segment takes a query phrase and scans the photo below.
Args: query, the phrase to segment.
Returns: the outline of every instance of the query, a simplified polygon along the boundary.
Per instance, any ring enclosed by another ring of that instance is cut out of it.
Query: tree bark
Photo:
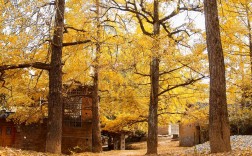
[[[0,66],[0,72],[2,72],[6,70],[16,69],[23,68],[27,68],[32,67],[38,69],[46,70],[50,70],[50,65],[45,63],[39,62],[36,62],[32,63],[28,63],[13,65],[15,64],[11,65],[4,65]]]
[[[219,22],[218,15],[217,4],[216,0],[205,0],[204,5],[206,24],[207,45],[208,53],[209,64],[210,76],[210,97],[209,102],[210,106],[209,111],[209,131],[210,145],[211,153],[223,152],[227,152],[231,150],[230,141],[230,132],[228,116],[227,108],[226,91],[225,69],[223,51],[220,36]]]
[[[249,45],[249,50],[250,64],[250,73],[251,71],[250,78],[250,86],[252,86],[252,41],[251,26],[249,16],[249,10],[250,12],[248,5],[250,5],[246,3],[246,9],[245,7],[246,11],[247,21],[248,26],[247,24],[248,31]]]
[[[99,97],[98,93],[99,77],[98,70],[95,66],[94,71],[94,75],[93,82],[94,80],[93,93],[92,110],[92,152],[99,153],[97,152],[102,152],[101,132],[100,123],[99,105]]]
[[[64,25],[64,17],[65,1],[63,0],[57,0],[55,3],[56,14],[55,21],[55,26],[54,31],[53,40],[51,44],[52,51],[51,58],[51,68],[49,72],[49,90],[48,113],[48,129],[46,141],[46,152],[55,153],[61,153],[62,130],[62,113],[63,109],[62,100],[62,48]]]
[[[248,92],[249,90],[249,104],[246,103],[246,99],[245,102],[245,106],[250,107],[251,107],[252,101],[252,93],[250,87],[251,89],[252,83],[252,41],[251,26],[249,12],[250,12],[249,8],[249,4],[248,2],[244,5],[246,5],[245,8],[246,6],[245,10],[246,9],[247,22],[248,26],[247,24],[248,31],[249,45],[249,49],[250,65],[250,80],[249,87],[250,85]]]
[[[99,0],[96,0],[96,11],[97,19],[96,23],[97,27],[97,35],[96,52],[93,69],[94,69],[93,84],[93,92],[92,111],[92,151],[98,153],[98,152],[102,152],[101,130],[100,125],[99,103],[99,65],[100,49],[100,47],[101,49],[99,40],[101,36],[100,33],[100,18],[99,20],[100,11]]]
[[[151,82],[150,101],[149,109],[148,126],[148,130],[147,149],[147,153],[145,154],[157,154],[158,138],[157,139],[158,133],[157,135],[158,127],[158,117],[157,112],[158,108],[158,104],[159,84],[159,38],[160,28],[159,17],[158,4],[159,6],[158,0],[155,0],[154,3],[154,11],[153,9],[154,15],[154,19],[153,30],[154,40],[153,44],[152,59],[150,67]]]

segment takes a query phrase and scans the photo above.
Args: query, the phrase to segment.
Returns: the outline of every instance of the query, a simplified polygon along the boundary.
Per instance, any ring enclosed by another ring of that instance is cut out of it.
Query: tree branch
[[[162,112],[157,114],[158,116],[161,115],[166,114],[179,115],[185,115],[185,112]]]
[[[143,21],[141,20],[145,19],[146,21],[147,22],[153,24],[153,21],[150,20],[153,19],[153,18],[150,13],[145,10],[145,8],[140,7],[144,10],[141,10],[145,13],[142,13],[137,9],[136,2],[131,2],[127,1],[125,6],[120,5],[114,0],[112,0],[113,4],[113,6],[109,7],[108,10],[111,9],[117,9],[123,11],[127,11],[134,14],[139,22],[142,32],[146,35],[152,35],[152,33],[148,32],[144,27]],[[146,16],[148,16],[152,19],[150,19]]]
[[[182,68],[186,66],[186,65],[183,64],[182,66],[168,71],[160,73],[159,75],[161,76],[162,75],[171,73]]]
[[[78,32],[84,32],[82,33],[87,32],[86,30],[82,29],[78,29],[71,26],[65,26],[64,29],[64,33],[68,33],[68,29],[74,30]]]
[[[145,74],[137,72],[135,72],[133,73],[138,75],[150,77],[151,75],[149,74]]]
[[[198,71],[197,71],[191,67],[187,64],[182,63],[184,62],[178,61],[180,63],[184,66],[190,69],[196,73],[202,76],[203,77],[208,77],[210,76],[206,76]]]
[[[83,44],[91,42],[91,40],[86,40],[82,41],[78,41],[74,42],[63,43],[62,45],[63,47],[70,46]]]
[[[186,86],[194,83],[195,82],[196,82],[206,77],[204,76],[201,77],[196,79],[190,79],[188,80],[184,83],[179,84],[171,87],[169,87],[158,94],[159,97],[161,95],[176,88]]]
[[[180,7],[180,0],[177,4],[177,6],[172,13],[165,17],[160,20],[159,22],[162,23],[170,19],[180,13],[180,11],[191,11],[202,12],[203,8],[202,10],[203,7],[199,5],[190,7]]]
[[[38,69],[46,70],[50,70],[50,65],[45,63],[37,62],[33,63],[27,63],[15,65],[4,65],[0,66],[0,72],[2,72],[6,70],[16,69],[23,68],[27,68],[32,67]]]

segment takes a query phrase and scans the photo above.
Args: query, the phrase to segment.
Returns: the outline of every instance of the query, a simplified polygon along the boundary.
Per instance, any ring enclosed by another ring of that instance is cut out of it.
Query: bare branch
[[[64,33],[68,33],[68,29],[74,30],[78,32],[84,32],[82,33],[87,32],[86,30],[82,29],[78,29],[71,26],[65,26],[64,29]]]
[[[169,15],[165,17],[158,21],[161,23],[162,23],[171,18],[178,14],[179,14],[179,10],[180,4],[181,1],[179,0],[176,7],[173,12],[169,14]]]
[[[0,66],[0,72],[7,70],[15,69],[26,68],[32,67],[37,69],[50,70],[50,65],[45,63],[37,62],[33,63],[27,63],[15,65],[4,65]]]
[[[128,1],[127,1],[125,6],[120,5],[115,0],[112,0],[114,6],[110,7],[108,9],[117,9],[122,11],[127,11],[133,13],[136,17],[139,22],[142,31],[145,35],[152,35],[152,33],[149,32],[144,28],[144,25],[143,25],[143,19],[146,20],[146,22],[153,24],[153,20],[150,20],[147,16],[150,16],[151,17],[151,19],[153,19],[153,17],[149,15],[152,15],[145,10],[144,8],[141,8],[144,9],[144,10],[142,10],[144,13],[141,13],[140,11],[138,11],[135,0],[133,3]],[[146,13],[147,14],[147,16],[144,13]]]
[[[187,66],[183,64],[183,66],[170,70],[169,71],[163,72],[159,74],[160,76],[165,74],[169,74],[184,67]]]
[[[181,63],[184,67],[185,66],[193,71],[198,74],[202,76],[203,77],[208,77],[210,76],[206,76],[198,71],[197,71],[191,67],[187,64],[185,64],[180,61],[177,62]]]
[[[86,40],[82,41],[78,41],[74,42],[63,43],[62,45],[63,47],[76,45],[85,44],[91,42],[91,40]]]
[[[185,115],[185,111],[184,113],[182,112],[162,112],[157,114],[159,115],[157,116],[167,114],[180,115]]]
[[[179,87],[183,87],[194,83],[206,77],[204,76],[201,77],[196,79],[189,79],[184,83],[179,84],[171,87],[169,87],[158,94],[158,96],[159,96],[167,92],[177,88]]]
[[[137,72],[133,72],[138,75],[150,77],[150,74],[145,74]]]
[[[203,7],[199,5],[190,7],[182,7],[181,9],[180,4],[180,0],[177,4],[177,6],[172,13],[165,17],[160,20],[160,23],[162,23],[166,21],[179,14],[181,10],[182,11],[191,11],[202,12],[203,8]]]

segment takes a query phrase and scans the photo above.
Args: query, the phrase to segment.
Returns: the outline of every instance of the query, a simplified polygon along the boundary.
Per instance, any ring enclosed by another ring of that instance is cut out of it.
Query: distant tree
[[[251,13],[252,9],[251,2],[247,0],[229,0],[222,3],[220,7],[222,11],[219,11],[220,23],[222,30],[221,36],[224,53],[227,64],[226,63],[227,88],[228,103],[230,102],[234,103],[234,101],[238,102],[247,107],[251,106],[252,94],[251,90],[252,76],[252,49],[251,18],[252,14]],[[234,93],[229,96],[229,92]],[[245,65],[243,64],[249,64],[249,66]],[[239,70],[236,69],[239,68]]]

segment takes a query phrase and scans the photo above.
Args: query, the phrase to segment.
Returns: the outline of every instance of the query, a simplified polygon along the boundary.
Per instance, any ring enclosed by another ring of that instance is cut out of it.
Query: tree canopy
[[[60,87],[66,84],[71,88],[79,84],[90,86],[96,86],[97,94],[95,94],[98,119],[100,120],[102,130],[114,132],[139,130],[147,132],[152,118],[156,125],[165,125],[169,123],[188,122],[209,118],[208,107],[201,109],[199,103],[208,103],[210,89],[209,85],[210,78],[207,47],[206,42],[206,29],[202,27],[204,20],[203,2],[199,0],[188,1],[180,0],[165,1],[161,0],[106,0],[102,1],[86,0],[79,1],[75,0],[38,1],[30,0],[0,0],[0,54],[0,108],[15,111],[9,118],[16,122],[29,124],[37,122],[50,114],[50,98],[52,89],[49,84],[53,85],[52,80],[54,74],[53,69],[60,67],[58,71],[63,76],[58,78]],[[220,23],[220,34],[225,61],[225,65],[227,88],[227,105],[242,105],[238,113],[230,107],[231,123],[240,124],[240,115],[245,114],[251,115],[252,51],[251,24],[251,3],[247,0],[228,0],[217,4]],[[53,62],[54,52],[60,48],[62,52],[57,65]],[[59,95],[66,96],[66,90],[62,89]],[[65,4],[62,12],[59,11],[61,2]],[[55,43],[57,37],[63,40]],[[155,109],[156,111],[151,117],[151,111]]]

